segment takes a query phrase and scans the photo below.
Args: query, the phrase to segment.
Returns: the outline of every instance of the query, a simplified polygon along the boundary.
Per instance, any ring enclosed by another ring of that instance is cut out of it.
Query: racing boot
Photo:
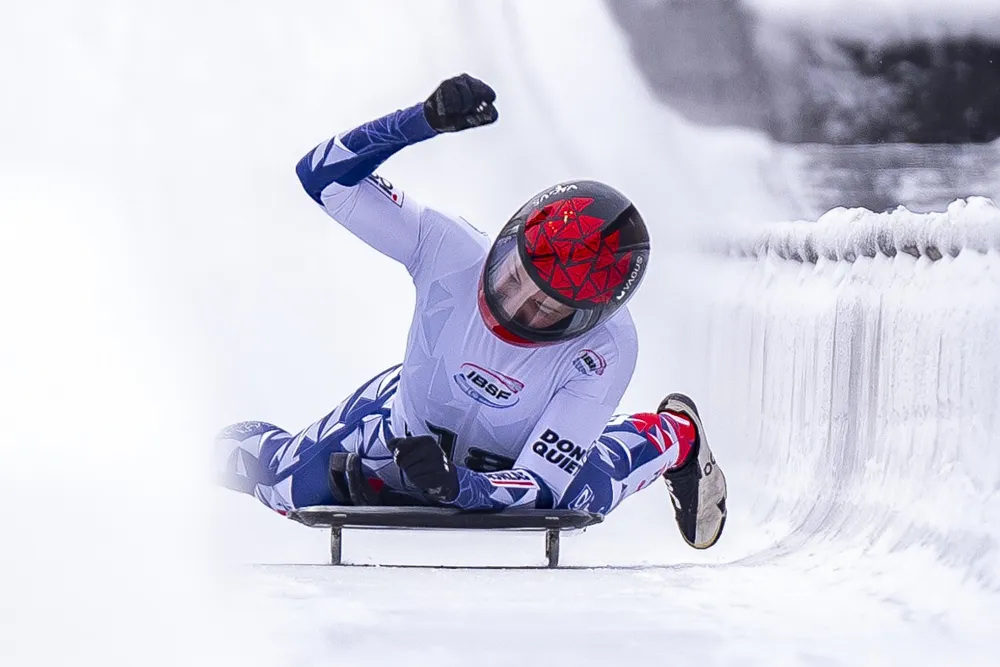
[[[697,408],[689,397],[680,393],[672,393],[662,400],[657,413],[667,413],[683,427],[690,423],[696,433],[689,454],[677,467],[666,471],[663,476],[668,487],[675,510],[675,517],[682,536],[689,545],[697,549],[705,549],[714,545],[721,535],[727,515],[726,505],[727,489],[725,477],[717,463],[709,446]]]

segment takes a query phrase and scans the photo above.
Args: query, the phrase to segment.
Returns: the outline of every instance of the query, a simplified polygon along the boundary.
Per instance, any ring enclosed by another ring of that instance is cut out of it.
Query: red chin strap
[[[516,346],[530,348],[543,346],[544,344],[525,339],[511,332],[500,324],[490,311],[485,299],[485,292],[481,281],[478,292],[478,305],[481,316],[487,328],[497,337],[506,343]]]

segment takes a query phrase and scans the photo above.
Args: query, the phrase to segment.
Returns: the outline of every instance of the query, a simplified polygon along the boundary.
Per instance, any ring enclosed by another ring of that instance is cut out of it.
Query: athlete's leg
[[[662,476],[668,470],[684,463],[691,449],[695,435],[691,424],[678,421],[676,416],[665,412],[660,414],[642,413],[630,415],[617,415],[610,420],[603,433],[590,451],[582,468],[564,495],[560,507],[572,509],[583,509],[605,515],[616,507],[627,497],[644,488]]]
[[[626,498],[662,476],[670,492],[677,524],[686,542],[694,548],[708,548],[717,542],[725,525],[727,490],[726,480],[709,446],[697,408],[690,398],[682,394],[670,394],[661,403],[656,413],[644,413],[613,418],[590,452],[580,472],[564,495],[561,507],[586,510],[607,514]]]
[[[390,405],[399,381],[399,366],[385,371],[366,383],[331,412],[296,435],[264,422],[243,422],[229,426],[215,439],[221,482],[226,487],[255,496],[270,508],[280,512],[303,506],[337,504],[329,485],[328,470],[330,455],[335,452],[352,452],[361,455],[374,484],[403,489],[399,473],[385,444],[392,436],[390,428]]]
[[[253,495],[273,509],[280,511],[288,508],[279,501],[273,502],[271,490],[277,483],[276,477],[268,465],[275,452],[291,439],[293,435],[268,422],[246,421],[229,425],[216,436],[214,446],[216,481],[221,485],[236,491]]]

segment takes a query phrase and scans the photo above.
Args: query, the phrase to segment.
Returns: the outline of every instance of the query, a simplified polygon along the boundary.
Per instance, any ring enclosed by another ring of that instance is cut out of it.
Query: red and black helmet
[[[480,284],[479,307],[487,326],[500,338],[515,345],[536,346],[572,339],[605,322],[629,300],[644,276],[649,257],[649,237],[644,221],[630,200],[614,188],[595,181],[575,181],[556,185],[533,197],[504,226],[487,256]]]

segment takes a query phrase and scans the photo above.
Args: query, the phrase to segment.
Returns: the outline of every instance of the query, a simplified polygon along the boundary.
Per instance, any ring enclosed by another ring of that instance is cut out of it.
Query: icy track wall
[[[713,245],[711,257],[699,259],[707,282],[690,308],[703,308],[680,335],[692,359],[708,359],[710,367],[699,372],[720,435],[714,437],[729,459],[738,458],[754,478],[731,483],[733,502],[751,503],[751,511],[776,541],[749,559],[806,551],[917,555],[920,562],[943,563],[995,591],[1000,583],[1000,281],[1000,210],[988,199],[976,198],[953,203],[944,214],[916,214],[903,209],[878,215],[863,209],[835,209],[815,223],[787,223]]]

